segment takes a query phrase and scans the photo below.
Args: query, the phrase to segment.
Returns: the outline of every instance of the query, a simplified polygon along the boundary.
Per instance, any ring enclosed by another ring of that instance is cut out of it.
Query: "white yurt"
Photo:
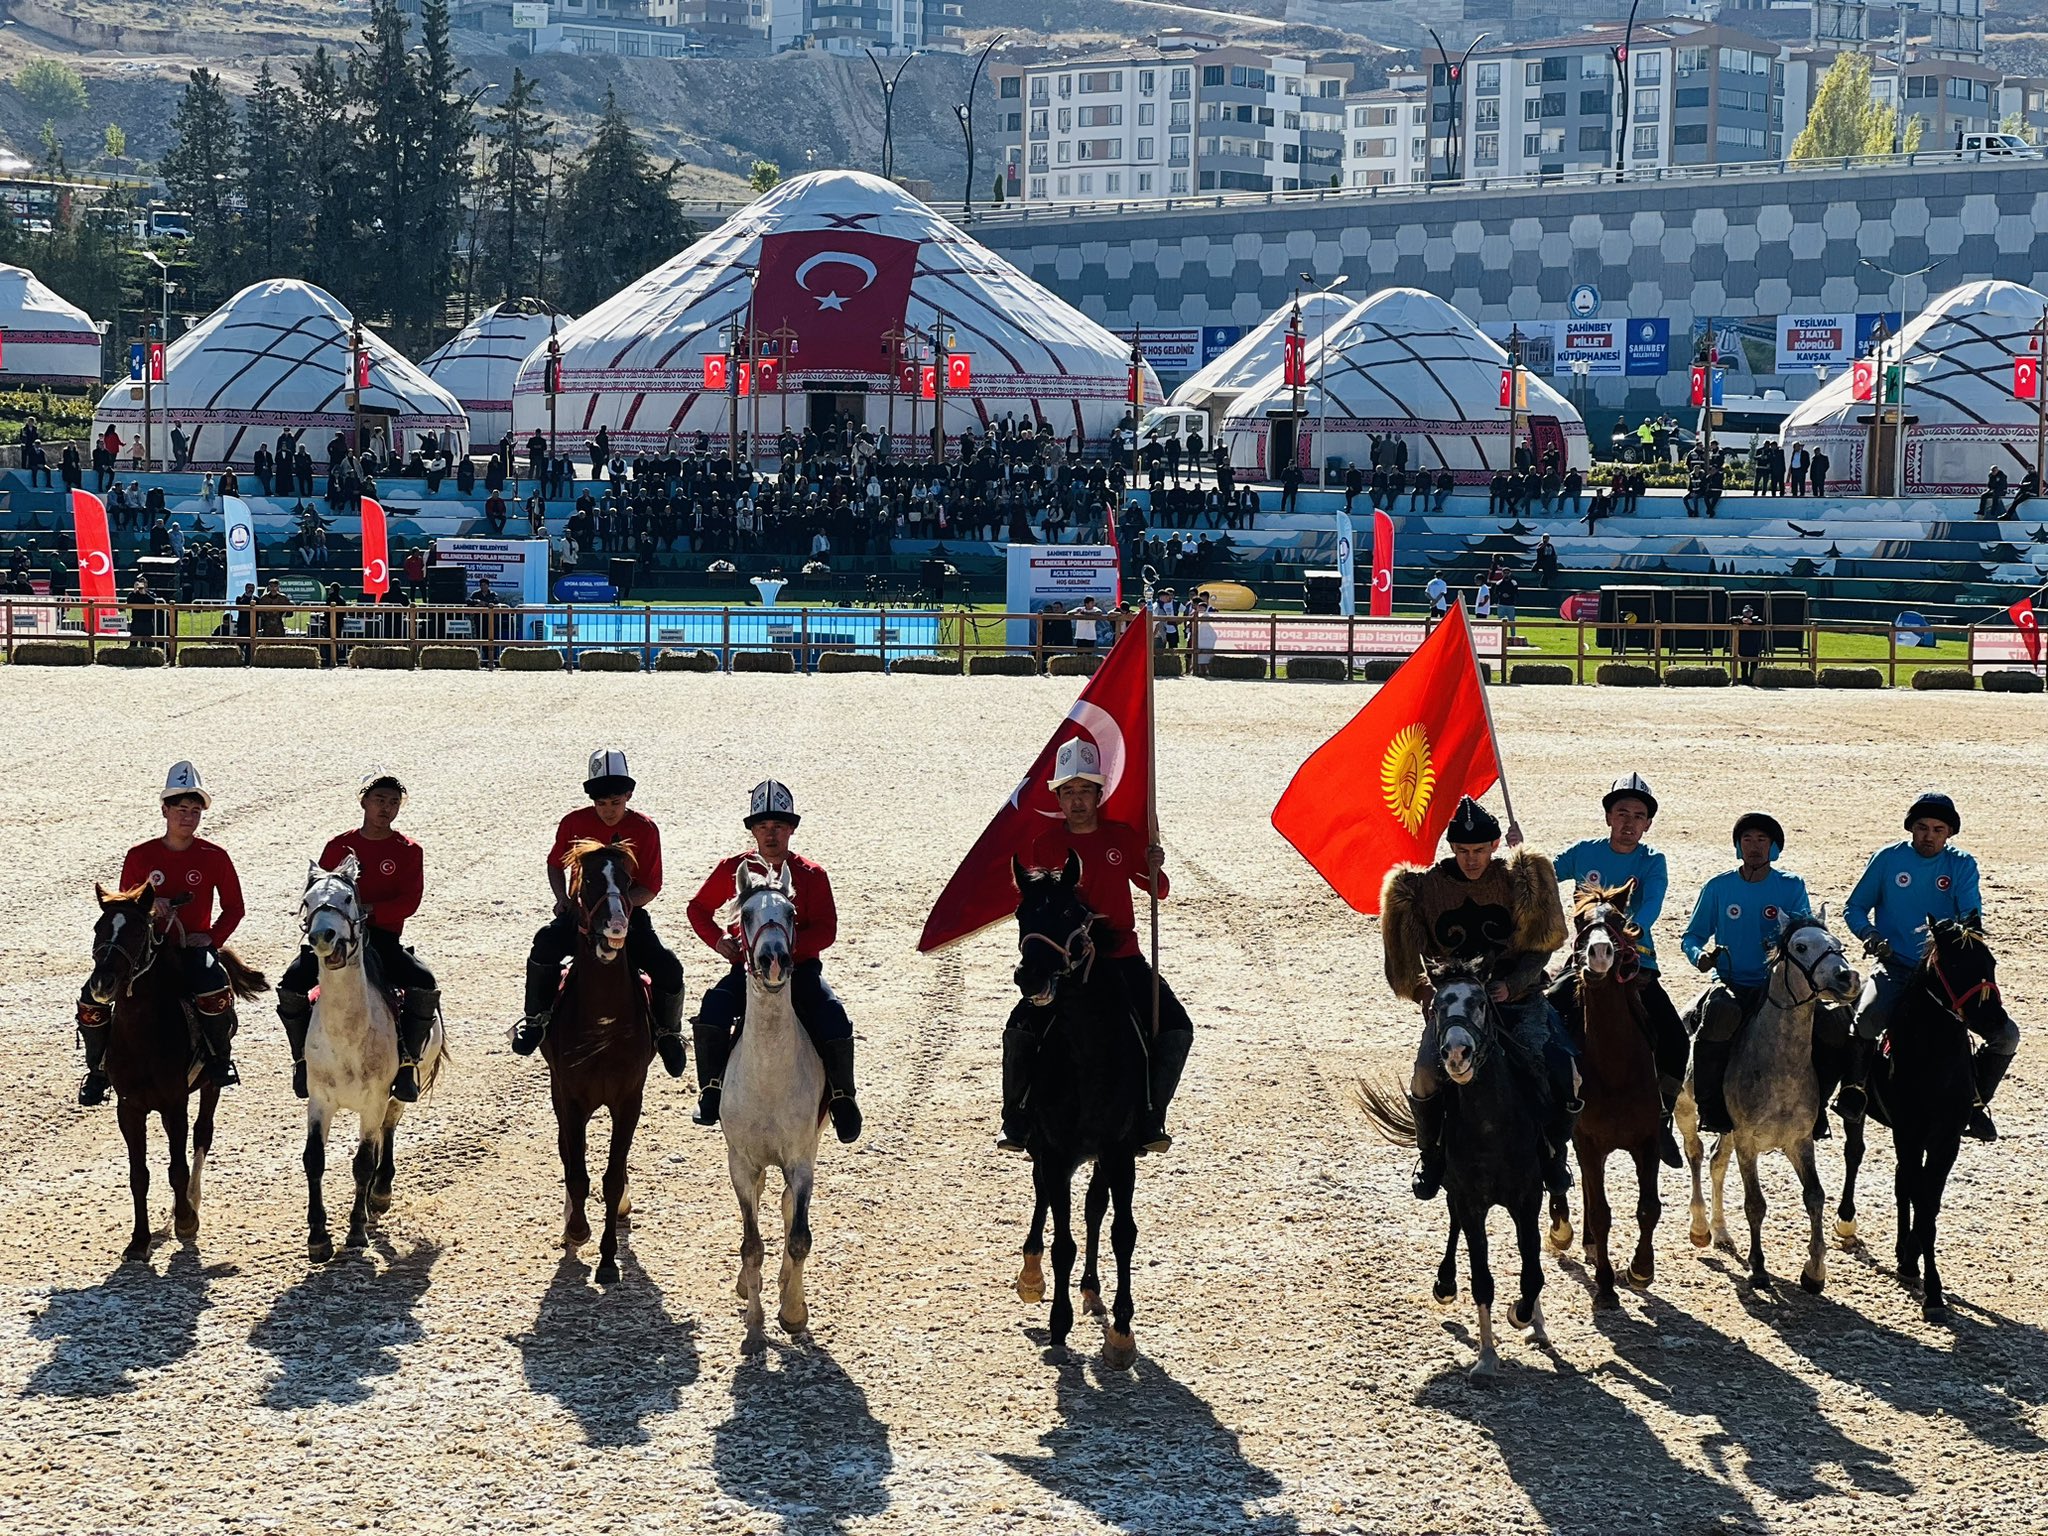
[[[248,286],[174,342],[166,353],[166,378],[151,391],[152,452],[167,461],[170,429],[182,428],[191,446],[190,469],[248,468],[258,444],[273,446],[281,429],[302,432],[309,452],[324,465],[326,443],[334,432],[350,433],[355,422],[348,398],[352,315],[337,299],[315,285],[280,278]],[[384,430],[393,455],[403,458],[428,432],[462,452],[468,441],[468,422],[455,399],[365,325],[360,338],[369,360],[369,380],[360,402],[365,435]],[[144,426],[143,385],[124,381],[105,392],[95,412],[94,436],[111,424],[130,443]]]
[[[523,362],[538,349],[544,351],[551,327],[566,326],[572,317],[563,316],[540,300],[525,297],[488,308],[419,364],[420,370],[455,398],[468,416],[471,442],[482,447],[494,446],[511,430],[513,385]]]
[[[40,384],[78,388],[96,386],[102,378],[102,339],[97,325],[83,310],[65,300],[25,268],[0,263],[0,387]]]
[[[1903,495],[1981,494],[1990,469],[2000,466],[2015,485],[2036,461],[2039,403],[2014,397],[2014,358],[2029,355],[2048,308],[2048,295],[2015,282],[1991,280],[1968,283],[1941,294],[1903,327],[1905,440]],[[1893,410],[1880,422],[1873,402],[1854,399],[1854,369],[1844,369],[1785,416],[1779,440],[1789,454],[1795,443],[1829,457],[1828,483],[1850,493],[1893,494],[1896,475]],[[1879,450],[1884,455],[1873,483],[1869,463]],[[1886,363],[1898,358],[1897,342],[1884,345]]]
[[[1313,482],[1313,467],[1331,458],[1367,466],[1373,437],[1404,440],[1409,470],[1449,468],[1460,484],[1482,484],[1511,463],[1510,412],[1498,404],[1506,353],[1462,312],[1436,296],[1411,288],[1384,289],[1359,302],[1308,351],[1300,415],[1277,367],[1244,392],[1225,414],[1223,428],[1232,463],[1242,476],[1275,477],[1291,458]],[[1526,373],[1526,405],[1515,416],[1521,439],[1535,450],[1538,462],[1553,447],[1566,467],[1590,470],[1591,458],[1583,421],[1574,407],[1541,379]]]
[[[619,453],[687,451],[698,435],[723,448],[733,410],[726,391],[706,388],[706,356],[730,354],[734,321],[758,335],[775,384],[739,400],[739,431],[765,447],[783,431],[854,421],[893,435],[897,453],[929,439],[935,400],[924,400],[919,370],[902,362],[905,335],[929,342],[942,319],[946,352],[966,358],[969,386],[944,393],[945,433],[984,432],[1006,416],[1019,426],[1049,423],[1056,438],[1100,443],[1127,414],[1129,345],[963,234],[900,186],[865,173],[825,170],[785,181],[666,263],[561,331],[563,390],[556,404],[557,429],[578,447],[602,425]],[[516,436],[548,427],[543,359],[531,356],[520,371],[512,405]],[[1163,395],[1148,367],[1144,398]]]
[[[1213,425],[1236,399],[1266,375],[1281,369],[1295,306],[1292,301],[1278,309],[1223,353],[1181,383],[1169,398],[1172,405],[1208,412]],[[1320,290],[1300,298],[1301,329],[1306,347],[1313,348],[1326,331],[1357,308],[1359,300]]]

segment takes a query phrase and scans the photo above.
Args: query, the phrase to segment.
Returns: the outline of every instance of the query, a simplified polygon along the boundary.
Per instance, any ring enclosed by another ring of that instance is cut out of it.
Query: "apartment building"
[[[1344,186],[1352,188],[1421,184],[1428,181],[1431,103],[1425,77],[1419,69],[1393,70],[1385,87],[1355,92],[1344,99],[1346,130],[1344,158]]]

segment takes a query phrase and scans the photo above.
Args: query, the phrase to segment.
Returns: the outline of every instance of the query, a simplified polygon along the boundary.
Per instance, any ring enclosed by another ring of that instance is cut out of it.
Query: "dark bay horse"
[[[1921,1291],[1923,1316],[1933,1322],[1945,1312],[1946,1296],[1934,1257],[1937,1222],[1947,1179],[1959,1153],[1963,1127],[1976,1096],[1968,1021],[1978,1022],[2000,1007],[1994,955],[1980,933],[1955,921],[1935,921],[1918,968],[1894,1009],[1868,1080],[1869,1114],[1892,1128],[1896,1156],[1895,1187],[1897,1206],[1896,1266],[1901,1283]],[[1865,1147],[1864,1120],[1845,1121],[1845,1182],[1837,1219],[1837,1235],[1853,1243],[1856,1235],[1855,1186]]]
[[[1125,1369],[1136,1361],[1130,1267],[1138,1233],[1133,1214],[1135,1169],[1147,1100],[1148,1058],[1126,995],[1107,965],[1097,970],[1091,930],[1094,916],[1080,896],[1081,860],[1071,851],[1061,871],[1032,871],[1012,859],[1019,896],[1020,959],[1014,978],[1024,998],[1052,1014],[1032,1064],[1025,1106],[1026,1142],[1033,1164],[1035,1207],[1017,1290],[1026,1301],[1043,1299],[1041,1258],[1046,1215],[1053,1218],[1055,1291],[1049,1322],[1051,1344],[1064,1348],[1074,1319],[1068,1284],[1077,1249],[1071,1233],[1071,1181],[1076,1168],[1091,1159],[1095,1165],[1085,1198],[1087,1252],[1080,1286],[1084,1307],[1092,1316],[1103,1313],[1097,1269],[1101,1220],[1113,1202],[1110,1238],[1117,1268],[1117,1292],[1106,1330],[1104,1364]]]
[[[1513,1219],[1520,1259],[1520,1297],[1510,1306],[1509,1323],[1539,1345],[1547,1343],[1539,1301],[1544,1282],[1540,1225],[1542,1200],[1540,1119],[1535,1099],[1543,1079],[1543,1065],[1523,1059],[1513,1032],[1502,1028],[1488,997],[1488,976],[1483,966],[1461,961],[1429,967],[1435,996],[1431,1009],[1431,1026],[1448,1096],[1443,1132],[1445,1155],[1444,1189],[1451,1229],[1432,1294],[1447,1306],[1457,1295],[1455,1260],[1458,1238],[1464,1236],[1478,1318],[1479,1356],[1471,1375],[1489,1378],[1498,1370],[1491,1310],[1496,1289],[1488,1257],[1487,1214],[1498,1205]],[[1374,1126],[1395,1145],[1416,1147],[1419,1131],[1405,1091],[1359,1082],[1358,1103]]]
[[[595,1279],[606,1286],[618,1281],[618,1232],[631,1211],[627,1196],[628,1157],[641,1113],[648,1069],[654,1055],[647,996],[641,978],[624,958],[630,910],[625,897],[634,880],[636,861],[629,841],[607,844],[582,839],[563,854],[569,897],[577,910],[579,945],[540,1048],[548,1065],[567,1195],[562,1245],[573,1253],[592,1236],[585,1210],[590,1188],[587,1160],[587,1127],[599,1108],[609,1112],[610,1140],[602,1190],[606,1213]]]
[[[1575,979],[1575,983],[1582,1030],[1581,1095],[1584,1105],[1572,1137],[1585,1188],[1585,1255],[1594,1272],[1594,1307],[1619,1306],[1609,1246],[1613,1215],[1605,1180],[1607,1159],[1615,1150],[1627,1153],[1636,1165],[1639,1238],[1627,1274],[1632,1285],[1647,1287],[1654,1279],[1653,1234],[1662,1210],[1658,1191],[1658,1145],[1662,1113],[1657,1070],[1641,988],[1637,930],[1625,918],[1632,883],[1619,888],[1581,887],[1573,912]],[[1570,1242],[1567,1197],[1551,1194],[1552,1247],[1560,1249]]]
[[[95,887],[101,914],[94,929],[93,968],[85,988],[94,1001],[113,1010],[105,1065],[117,1100],[117,1117],[128,1151],[135,1224],[123,1259],[140,1260],[149,1253],[147,1121],[152,1112],[160,1118],[169,1144],[175,1236],[188,1241],[197,1236],[203,1166],[212,1142],[219,1088],[204,1077],[182,1002],[180,970],[172,951],[184,933],[175,923],[167,933],[153,923],[154,888],[145,884],[118,893]],[[236,996],[245,1000],[268,989],[266,978],[244,966],[232,952],[222,948],[217,956]],[[195,1089],[201,1095],[197,1117],[191,1124],[192,1156],[187,1158],[188,1100]]]

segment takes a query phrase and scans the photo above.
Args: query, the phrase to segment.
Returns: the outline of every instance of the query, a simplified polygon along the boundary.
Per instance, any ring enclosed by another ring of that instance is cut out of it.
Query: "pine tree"
[[[348,95],[356,116],[350,171],[365,217],[359,241],[365,274],[376,274],[377,282],[362,286],[377,296],[369,313],[394,319],[409,310],[415,275],[412,267],[418,184],[417,169],[423,115],[417,80],[408,48],[409,22],[394,0],[372,0],[369,23],[349,66]],[[366,304],[351,301],[351,308],[364,317]]]
[[[1790,149],[1788,159],[1821,159],[1890,154],[1893,149],[1896,121],[1893,108],[1872,95],[1870,57],[1861,53],[1839,54],[1820,82],[1806,125]]]
[[[414,195],[417,219],[409,235],[407,263],[411,280],[398,318],[420,336],[443,325],[453,275],[462,211],[471,181],[470,149],[477,136],[474,107],[477,93],[463,94],[461,86],[470,73],[458,63],[451,41],[448,0],[423,0],[420,9],[421,43],[416,62],[420,128]]]
[[[486,177],[481,193],[486,217],[476,237],[481,241],[482,292],[507,302],[539,289],[539,246],[544,231],[542,159],[555,149],[538,84],[515,68],[508,94],[490,116]]]
[[[245,280],[284,276],[297,270],[306,226],[307,195],[292,154],[302,138],[296,95],[274,77],[266,60],[246,105],[240,169],[240,189],[246,205],[242,218],[242,247]]]
[[[556,303],[573,312],[592,307],[677,253],[695,235],[676,198],[676,164],[658,170],[608,89],[605,110],[593,139],[570,173],[561,208],[561,279]]]
[[[321,46],[310,59],[293,66],[297,84],[291,98],[291,123],[296,136],[283,156],[305,202],[306,224],[301,271],[306,279],[330,291],[354,310],[368,297],[361,273],[376,270],[364,262],[358,234],[359,187],[348,89],[327,50]]]
[[[195,272],[191,275],[198,291],[188,290],[195,301],[209,306],[223,298],[234,266],[235,231],[227,203],[239,170],[239,124],[220,78],[204,68],[193,69],[172,121],[172,141],[159,170],[174,201],[190,212]]]

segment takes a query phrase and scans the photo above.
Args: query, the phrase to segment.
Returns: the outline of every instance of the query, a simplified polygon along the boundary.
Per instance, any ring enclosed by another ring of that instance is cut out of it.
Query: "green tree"
[[[1835,158],[1892,153],[1897,123],[1894,108],[1872,96],[1870,56],[1860,53],[1839,54],[1822,79],[1804,128],[1795,141],[1787,157],[1794,160]]]
[[[172,120],[172,142],[159,167],[173,202],[190,212],[195,262],[195,301],[209,306],[225,298],[234,268],[235,232],[229,210],[229,197],[235,190],[240,163],[240,127],[220,77],[202,67],[193,69]]]
[[[420,7],[421,44],[417,57],[421,111],[421,141],[416,194],[420,217],[408,245],[408,261],[417,272],[404,309],[396,317],[421,339],[444,323],[448,295],[454,285],[454,265],[463,208],[472,177],[471,148],[477,136],[475,104],[479,90],[464,94],[462,85],[470,73],[458,63],[452,41],[448,0],[424,0]]]
[[[772,161],[756,159],[752,164],[748,178],[748,186],[757,193],[765,193],[781,181],[781,171],[779,165]]]
[[[291,95],[291,127],[294,135],[282,156],[304,199],[305,221],[303,256],[298,268],[307,280],[330,291],[353,309],[367,297],[357,289],[361,274],[368,270],[358,238],[359,210],[362,203],[348,88],[329,53],[321,46],[310,59],[293,66],[297,84]]]
[[[238,174],[244,209],[241,216],[243,279],[250,281],[296,273],[305,236],[307,196],[293,154],[303,136],[298,101],[294,93],[274,76],[265,60],[246,104]]]
[[[26,64],[13,75],[12,83],[16,91],[34,112],[48,119],[61,121],[82,114],[87,108],[87,92],[82,76],[73,66],[52,58],[37,58]]]
[[[555,149],[538,84],[515,68],[509,92],[490,115],[484,137],[488,140],[484,182],[480,192],[478,240],[483,292],[508,302],[529,291],[537,293],[540,242],[543,234],[545,183],[541,161]]]
[[[555,303],[572,312],[588,309],[671,257],[695,236],[679,204],[676,190],[677,164],[658,170],[608,88],[606,106],[594,137],[570,172],[560,211],[561,276]]]
[[[125,131],[120,125],[110,123],[105,128],[103,142],[105,155],[111,160],[118,161],[126,157],[127,143]]]

